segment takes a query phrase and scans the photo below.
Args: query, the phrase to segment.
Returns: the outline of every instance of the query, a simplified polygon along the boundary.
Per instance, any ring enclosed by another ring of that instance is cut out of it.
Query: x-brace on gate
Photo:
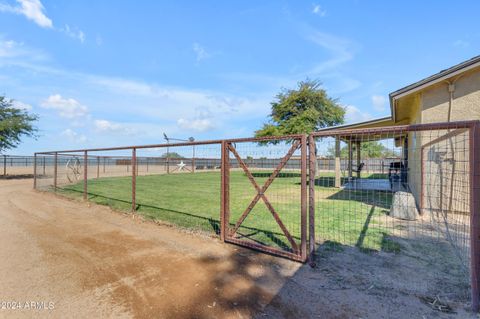
[[[260,186],[250,170],[248,166],[239,154],[234,143],[249,142],[255,142],[257,139],[236,140],[224,141],[222,146],[222,236],[225,241],[248,247],[300,261],[306,261],[306,244],[307,224],[306,220],[307,208],[307,178],[306,174],[307,162],[307,144],[305,136],[290,137],[287,138],[290,139],[292,144],[290,148],[262,186]],[[300,148],[301,158],[301,186],[301,201],[300,210],[297,212],[301,227],[300,243],[297,242],[285,225],[280,215],[266,195],[266,192],[292,156]],[[238,235],[238,231],[246,219],[260,200],[262,200],[291,246],[286,249],[281,249],[276,247],[272,247],[265,244],[242,239]],[[230,163],[230,154],[232,154],[254,188],[256,193],[252,200],[235,223],[230,224],[230,196],[229,187],[231,166]]]

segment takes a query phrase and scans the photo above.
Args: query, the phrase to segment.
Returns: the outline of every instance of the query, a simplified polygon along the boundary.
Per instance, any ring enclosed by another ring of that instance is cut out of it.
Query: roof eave
[[[456,65],[424,79],[419,81],[400,89],[389,94],[390,102],[391,115],[393,120],[396,121],[395,112],[395,101],[403,97],[419,91],[437,83],[439,83],[448,79],[456,76],[467,71],[475,68],[480,67],[480,55],[471,59]]]
[[[384,117],[370,120],[362,122],[360,122],[349,124],[344,124],[320,129],[317,131],[325,131],[342,129],[349,128],[353,128],[359,126],[367,125],[370,124],[374,124],[386,121],[392,120],[391,116],[386,116],[388,117]]]

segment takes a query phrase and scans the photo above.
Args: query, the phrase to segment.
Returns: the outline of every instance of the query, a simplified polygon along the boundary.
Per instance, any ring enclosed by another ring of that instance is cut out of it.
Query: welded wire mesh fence
[[[315,132],[308,137],[303,135],[262,139],[243,139],[71,151],[62,151],[36,154],[35,169],[35,186],[72,197],[83,198],[121,210],[132,210],[150,219],[187,229],[220,235],[223,240],[301,261],[325,250],[356,249],[369,254],[384,253],[402,256],[398,261],[409,267],[428,267],[429,284],[422,282],[416,291],[447,291],[453,286],[471,287],[473,306],[478,306],[479,243],[478,196],[479,189],[478,156],[480,141],[476,122],[443,123],[360,130],[335,130]]]
[[[51,190],[66,196],[81,199],[85,199],[123,211],[136,211],[147,218],[185,228],[214,234],[218,234],[220,229],[220,175],[221,154],[220,143],[168,144],[151,147],[127,148],[87,151],[42,153],[36,155],[36,189]],[[41,164],[45,161],[52,164],[44,168]]]
[[[136,182],[136,210],[141,212],[147,217],[169,223],[180,227],[215,234],[219,234],[220,228],[221,143],[214,144],[176,145],[152,149],[137,149],[137,156],[138,176]],[[157,171],[156,175],[151,175],[152,168]]]
[[[245,140],[225,141],[226,153],[225,169],[229,171],[225,183],[225,188],[229,195],[225,200],[226,210],[226,239],[240,244],[281,254],[287,254],[290,258],[304,260],[306,252],[306,221],[301,219],[306,217],[306,141],[300,137],[295,138],[283,138],[264,140],[249,139]]]
[[[336,164],[333,170],[317,170],[311,179],[314,198],[316,249],[343,249],[348,246],[357,248],[365,252],[383,252],[401,255],[412,266],[429,268],[430,281],[411,284],[412,291],[459,298],[452,291],[468,292],[471,257],[470,243],[472,180],[472,129],[467,123],[437,127],[419,126],[395,129],[322,132],[316,133],[314,138],[316,157],[334,157]],[[395,158],[383,171],[367,164],[372,153],[385,154]],[[460,285],[468,289],[451,289]]]
[[[323,135],[316,138],[317,156],[330,156],[336,158],[338,162],[347,162],[346,166],[339,165],[332,170],[318,170],[314,179],[316,210],[317,214],[316,233],[319,238],[334,244],[354,245],[362,249],[396,251],[413,240],[415,243],[440,242],[449,243],[452,249],[447,249],[457,255],[465,266],[469,266],[470,167],[469,160],[470,134],[468,128],[460,127],[446,130],[384,132],[380,134],[374,131],[370,132],[339,133],[333,136]],[[377,168],[367,165],[369,154],[364,152],[395,154],[397,161],[390,161],[388,168],[382,173]]]

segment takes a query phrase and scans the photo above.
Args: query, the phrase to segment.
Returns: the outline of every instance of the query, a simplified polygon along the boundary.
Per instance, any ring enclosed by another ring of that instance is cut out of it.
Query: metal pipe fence
[[[47,152],[36,153],[34,163],[34,188],[48,190],[67,196],[91,201],[121,210],[133,211],[151,219],[186,229],[220,236],[222,240],[299,261],[315,264],[315,256],[326,250],[340,251],[348,247],[370,254],[392,254],[400,256],[402,262],[422,261],[411,267],[429,267],[429,280],[411,288],[413,292],[434,292],[454,299],[460,297],[447,291],[453,286],[464,285],[471,295],[472,308],[478,311],[480,278],[480,223],[478,214],[480,203],[480,130],[478,121],[426,124],[358,130],[332,130],[315,132],[309,135],[237,139]],[[392,157],[372,158],[362,152],[362,143],[374,143]]]
[[[0,155],[0,176],[6,177],[9,176],[17,176],[19,175],[26,176],[26,175],[33,176],[34,156],[5,155],[4,155]],[[52,165],[52,163],[40,163],[42,167],[48,165]]]

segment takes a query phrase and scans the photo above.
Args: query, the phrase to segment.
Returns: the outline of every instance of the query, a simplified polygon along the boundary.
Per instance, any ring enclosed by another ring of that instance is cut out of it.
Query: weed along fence
[[[480,123],[472,121],[401,126],[358,130],[324,130],[307,135],[222,140],[36,153],[34,163],[34,185],[36,189],[50,191],[69,197],[87,200],[123,211],[133,211],[150,219],[189,230],[209,233],[225,241],[302,262],[320,263],[326,251],[345,254],[355,248],[373,260],[380,255],[395,263],[415,262],[414,269],[422,269],[427,274],[426,283],[412,288],[412,293],[427,292],[453,299],[470,297],[474,311],[479,309],[480,252]],[[387,150],[385,158],[372,158],[361,152],[365,143]]]

